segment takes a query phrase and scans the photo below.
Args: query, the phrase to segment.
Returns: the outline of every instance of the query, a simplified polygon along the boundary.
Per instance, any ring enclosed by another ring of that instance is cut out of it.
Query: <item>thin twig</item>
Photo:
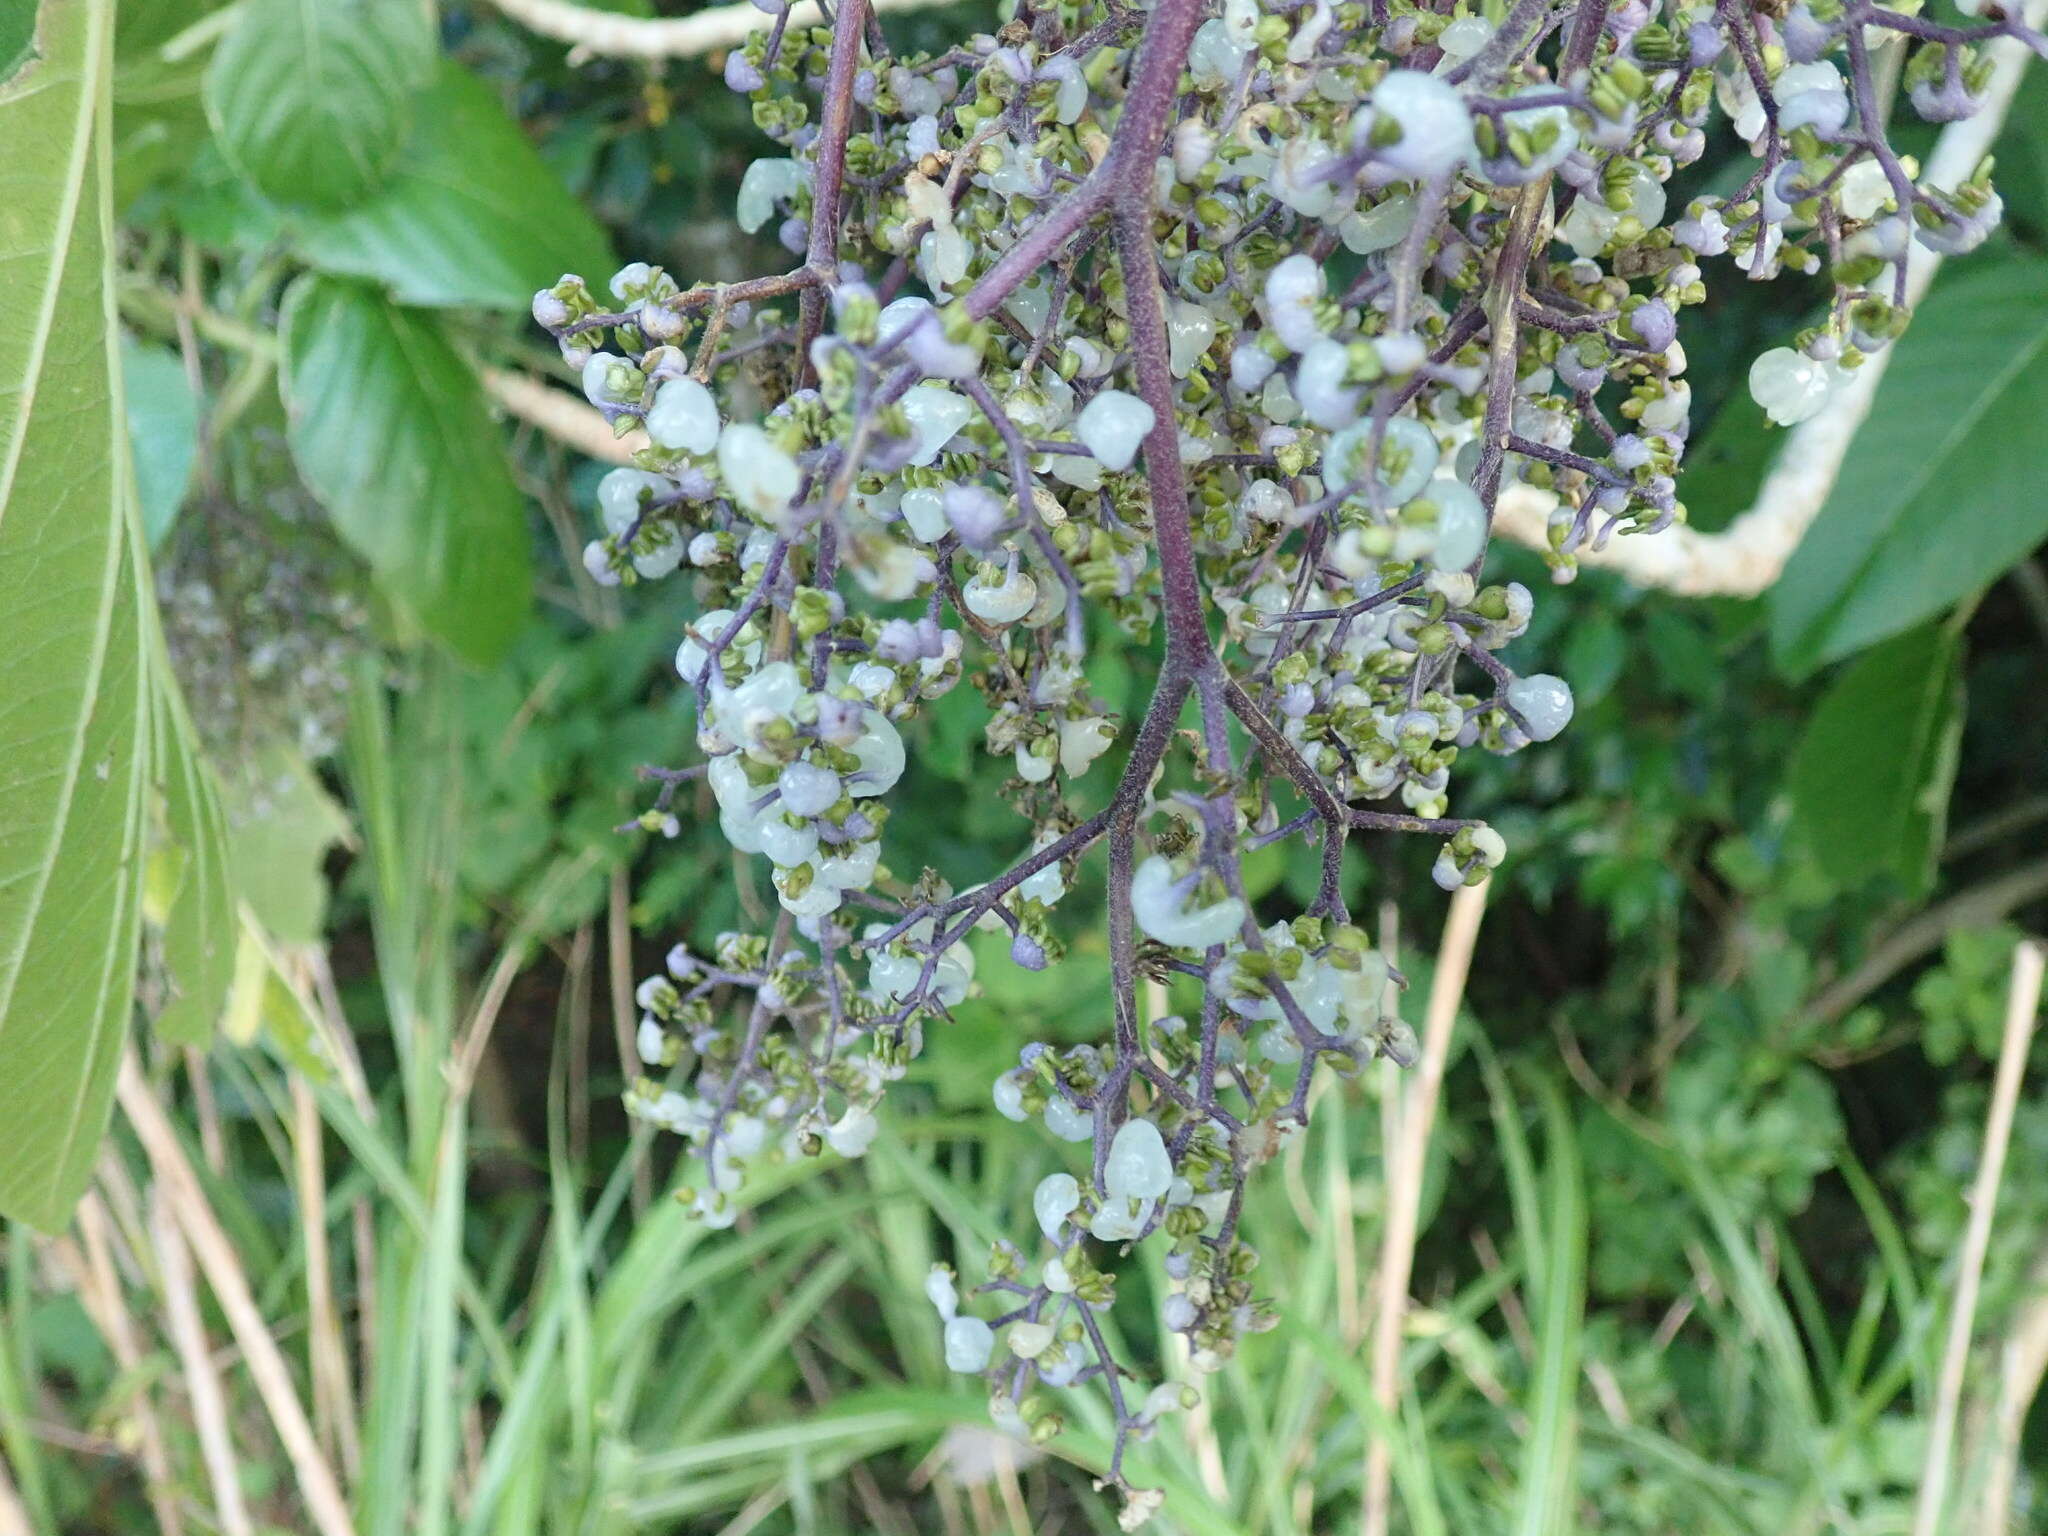
[[[2048,894],[2048,858],[2017,867],[1918,913],[1875,945],[1860,965],[1819,993],[1807,1010],[1811,1021],[1825,1026],[1842,1018],[1909,965],[1938,949],[1952,931],[1995,923],[2017,909]]]
[[[0,1458],[0,1536],[34,1536],[29,1520],[28,1511],[9,1474],[4,1456]]]
[[[166,1329],[179,1361],[180,1373],[192,1411],[193,1426],[211,1487],[215,1517],[224,1536],[253,1536],[254,1527],[242,1495],[227,1402],[206,1336],[196,1293],[189,1252],[181,1237],[161,1185],[155,1185],[149,1196],[149,1226],[163,1297]]]
[[[312,1088],[295,1073],[290,1082],[293,1122],[294,1175],[304,1253],[308,1319],[308,1354],[316,1426],[331,1455],[337,1455],[352,1484],[358,1478],[361,1458],[347,1352],[335,1297],[326,1208],[327,1187],[324,1166],[324,1126]]]
[[[481,374],[486,389],[505,411],[588,457],[619,465],[630,464],[633,453],[649,445],[644,431],[637,429],[619,438],[601,414],[578,397],[527,374],[497,369],[484,369]]]
[[[109,1248],[107,1212],[98,1195],[88,1192],[77,1209],[76,1224],[82,1247],[75,1273],[80,1299],[122,1371],[132,1378],[140,1371],[143,1359],[137,1328],[126,1306]],[[182,1536],[183,1527],[161,1425],[147,1390],[138,1390],[136,1399],[139,1448],[147,1498],[164,1536]],[[59,1245],[56,1251],[62,1255],[70,1245]]]
[[[1972,1339],[1979,1288],[2023,1074],[2040,1007],[2048,947],[2031,939],[2016,946],[2012,961],[2002,1042],[1962,1249],[1913,1528],[1914,1536],[1937,1536],[1945,1510],[1957,1409]]]
[[[607,972],[610,1012],[623,1085],[630,1086],[639,1072],[639,1064],[635,1047],[635,1016],[630,899],[627,871],[621,866],[614,868],[609,882],[607,916]],[[634,1171],[633,1206],[636,1213],[644,1213],[652,1198],[652,1172],[643,1159]]]
[[[332,1469],[320,1449],[285,1362],[258,1307],[236,1252],[209,1205],[165,1111],[152,1093],[131,1047],[123,1057],[116,1089],[119,1102],[131,1124],[214,1293],[293,1468],[301,1497],[314,1528],[324,1536],[355,1536],[355,1527]]]
[[[2034,1295],[2020,1310],[2001,1347],[1992,1401],[1984,1416],[1990,1463],[1979,1500],[1978,1536],[2007,1536],[2014,1523],[2013,1498],[2018,1477],[2022,1436],[2029,1413],[2048,1368],[2048,1250],[2034,1264],[2029,1283]]]
[[[1968,858],[1988,848],[1994,847],[2037,823],[2048,819],[2048,794],[2039,794],[2002,808],[1953,832],[1941,854],[1944,862]]]

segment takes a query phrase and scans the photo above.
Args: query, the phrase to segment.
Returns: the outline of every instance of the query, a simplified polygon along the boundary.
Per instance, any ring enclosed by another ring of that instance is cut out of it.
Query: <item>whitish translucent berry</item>
[[[877,335],[885,346],[900,340],[904,355],[930,377],[963,378],[971,376],[979,369],[980,357],[972,347],[948,340],[937,315],[929,301],[915,296],[895,300],[880,312]]]
[[[1034,1194],[1034,1211],[1042,1231],[1048,1239],[1057,1240],[1067,1218],[1080,1204],[1080,1190],[1077,1180],[1069,1173],[1056,1173],[1041,1181]]]
[[[636,1039],[636,1052],[643,1063],[650,1066],[662,1065],[667,1046],[666,1036],[658,1021],[650,1017],[643,1017],[639,1024]]]
[[[1131,1119],[1120,1127],[1111,1145],[1104,1171],[1105,1190],[1113,1198],[1149,1199],[1164,1196],[1172,1177],[1172,1167],[1163,1139],[1156,1125],[1147,1119]]]
[[[1023,1102],[1023,1086],[1015,1075],[1007,1073],[996,1078],[992,1090],[992,1098],[997,1111],[1007,1119],[1020,1123],[1028,1117]]]
[[[1774,422],[1788,427],[1811,418],[1825,406],[1830,390],[1832,369],[1791,348],[1780,347],[1764,352],[1750,365],[1749,380],[1750,395]]]
[[[841,781],[837,773],[809,762],[800,760],[786,765],[779,777],[779,787],[785,808],[796,816],[809,817],[820,815],[838,801],[841,791]]]
[[[1205,949],[1238,935],[1246,913],[1242,902],[1228,896],[1207,906],[1190,910],[1186,905],[1186,883],[1176,877],[1168,860],[1156,855],[1145,860],[1134,873],[1131,892],[1132,910],[1138,924],[1153,939],[1172,946]]]
[[[1268,275],[1263,289],[1269,324],[1276,335],[1292,352],[1303,353],[1324,335],[1314,314],[1325,293],[1325,280],[1321,266],[1306,254],[1296,254],[1283,259]]]
[[[1370,147],[1378,160],[1408,179],[1434,178],[1473,160],[1477,152],[1470,112],[1455,87],[1420,70],[1393,70],[1375,87],[1369,102],[1353,120],[1353,145]]]
[[[802,481],[798,464],[759,427],[748,423],[733,423],[724,428],[717,443],[717,462],[727,490],[740,507],[762,523],[773,524],[786,512]]]
[[[1091,399],[1081,412],[1075,423],[1076,436],[1105,468],[1115,471],[1126,470],[1131,465],[1144,438],[1153,428],[1156,418],[1152,408],[1139,398],[1119,390],[1104,390]]]
[[[958,1315],[947,1321],[944,1331],[944,1349],[947,1367],[957,1373],[972,1374],[985,1370],[991,1357],[994,1341],[993,1332],[988,1323],[974,1316]]]
[[[594,582],[603,587],[614,587],[620,585],[621,577],[612,566],[610,553],[603,541],[592,541],[585,546],[582,557],[584,569]]]
[[[962,601],[969,611],[986,623],[999,625],[1013,623],[1031,611],[1038,599],[1038,585],[1029,573],[1018,569],[1014,559],[998,580],[976,575],[962,589]]]
[[[743,175],[735,207],[736,217],[743,230],[750,234],[758,231],[775,215],[777,204],[791,199],[806,180],[806,170],[791,159],[766,158],[752,162]]]
[[[1011,1353],[1023,1360],[1037,1359],[1052,1343],[1055,1336],[1053,1328],[1048,1324],[1023,1320],[1011,1325],[1006,1333],[1005,1342]]]
[[[667,379],[657,388],[653,404],[645,418],[645,425],[651,439],[661,447],[696,454],[709,454],[719,441],[720,421],[716,405],[708,389],[693,378]]]
[[[930,464],[960,428],[966,425],[973,413],[973,407],[966,398],[950,390],[930,385],[919,385],[907,391],[901,403],[916,440],[910,462],[920,466]]]
[[[830,1148],[840,1156],[851,1159],[864,1155],[878,1133],[879,1124],[873,1113],[864,1106],[856,1106],[848,1109],[843,1116],[826,1130],[825,1139]]]
[[[1436,541],[1431,559],[1441,569],[1455,571],[1467,569],[1478,559],[1484,547],[1487,534],[1487,521],[1483,505],[1471,489],[1459,481],[1439,478],[1425,488],[1425,493],[1437,508]]]
[[[1574,711],[1574,699],[1569,685],[1562,679],[1550,674],[1534,674],[1516,679],[1507,686],[1506,702],[1526,723],[1531,737],[1538,741],[1547,741],[1557,737],[1569,723]]]
[[[1044,1113],[1045,1124],[1054,1135],[1066,1141],[1079,1142],[1091,1140],[1095,1131],[1093,1115],[1072,1105],[1058,1092],[1049,1097]]]

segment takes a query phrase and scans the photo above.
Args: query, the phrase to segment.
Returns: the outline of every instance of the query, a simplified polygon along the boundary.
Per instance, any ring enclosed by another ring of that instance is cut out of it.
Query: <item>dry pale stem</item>
[[[360,1468],[360,1448],[346,1346],[333,1285],[333,1265],[326,1219],[326,1180],[323,1151],[324,1126],[312,1088],[295,1075],[290,1085],[295,1183],[305,1257],[305,1284],[308,1308],[308,1346],[315,1418],[322,1442],[339,1460],[353,1482]]]
[[[149,1197],[149,1230],[164,1297],[166,1329],[179,1360],[180,1374],[192,1412],[193,1425],[211,1488],[215,1516],[223,1536],[253,1536],[254,1528],[242,1495],[227,1398],[213,1360],[198,1302],[189,1252],[180,1234],[161,1186],[155,1186]]]
[[[81,1301],[123,1372],[133,1375],[141,1370],[143,1359],[139,1330],[128,1310],[111,1253],[108,1210],[97,1193],[88,1193],[80,1202],[75,1222],[81,1244],[79,1263],[74,1268]],[[145,1480],[145,1494],[165,1536],[181,1536],[184,1526],[177,1504],[166,1444],[151,1394],[137,1394],[136,1411],[140,1458]],[[56,1252],[63,1254],[67,1245],[60,1245]]]
[[[1376,1316],[1372,1347],[1372,1381],[1375,1401],[1390,1419],[1397,1407],[1401,1354],[1428,1145],[1456,1016],[1464,993],[1489,883],[1460,887],[1451,901],[1426,1008],[1420,1060],[1401,1097],[1399,1128],[1385,1176],[1387,1213],[1376,1283]],[[1390,1462],[1384,1436],[1372,1436],[1368,1446],[1363,1527],[1364,1536],[1386,1536],[1390,1518]]]
[[[770,28],[775,19],[747,0],[698,11],[686,17],[669,19],[636,17],[592,9],[566,0],[492,0],[505,16],[539,34],[571,45],[572,62],[600,55],[651,60],[702,56],[742,44],[752,33]],[[824,13],[814,0],[801,0],[790,8],[790,26],[809,27],[823,23]],[[943,0],[872,0],[876,11],[906,11],[937,5]]]
[[[2048,951],[2039,941],[2029,940],[2017,945],[2013,956],[2000,1054],[1977,1172],[1970,1195],[1970,1211],[1962,1247],[1913,1530],[1915,1536],[1939,1536],[1952,1472],[1951,1452],[1963,1379],[1968,1362],[1983,1268],[2028,1051],[2038,1018]]]
[[[165,1112],[147,1082],[131,1047],[123,1059],[117,1084],[117,1098],[144,1149],[156,1179],[213,1292],[293,1468],[300,1496],[319,1536],[355,1536],[355,1528],[334,1473],[320,1449],[286,1363],[273,1338],[233,1245],[206,1200],[202,1187]]]

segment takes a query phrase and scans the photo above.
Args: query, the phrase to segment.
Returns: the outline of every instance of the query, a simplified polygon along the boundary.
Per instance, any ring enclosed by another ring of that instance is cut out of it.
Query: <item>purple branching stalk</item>
[[[672,832],[699,778],[734,846],[772,863],[779,911],[767,930],[671,951],[667,975],[643,982],[640,1048],[651,1070],[628,1104],[692,1140],[704,1166],[693,1209],[728,1225],[754,1161],[865,1148],[883,1092],[969,990],[977,927],[1036,970],[1063,946],[1050,911],[1097,848],[1107,869],[1108,1037],[1098,1046],[1027,1045],[995,1085],[997,1107],[1090,1147],[1041,1269],[999,1244],[982,1291],[1005,1299],[995,1325],[1073,1334],[987,1366],[1000,1419],[1043,1438],[1060,1424],[1036,1388],[1102,1384],[1115,1420],[1106,1481],[1125,1490],[1125,1452],[1162,1408],[1132,1392],[1096,1318],[1115,1291],[1095,1252],[1163,1237],[1182,1330],[1206,1369],[1269,1320],[1238,1225],[1247,1178],[1305,1120],[1317,1073],[1415,1053],[1391,1000],[1404,981],[1349,917],[1346,855],[1356,833],[1433,837],[1443,887],[1486,879],[1506,846],[1484,822],[1449,814],[1455,760],[1549,740],[1571,718],[1570,688],[1498,654],[1526,631],[1534,598],[1520,583],[1483,581],[1501,498],[1538,488],[1556,496],[1547,564],[1565,582],[1581,546],[1683,519],[1677,479],[1691,430],[1679,322],[1726,256],[1752,279],[1826,273],[1826,320],[1759,360],[1752,390],[1779,421],[1797,419],[1901,330],[1909,248],[1969,249],[1999,217],[1986,174],[1934,189],[1889,145],[1867,28],[1904,39],[1906,97],[1934,121],[1972,111],[1990,41],[2048,48],[2011,10],[1956,27],[1849,0],[1824,21],[1808,8],[1516,0],[1490,32],[1478,18],[1183,0],[1083,12],[1070,35],[1043,9],[932,57],[892,57],[867,0],[842,0],[828,36],[778,20],[728,70],[787,155],[751,167],[740,197],[749,226],[775,219],[799,265],[745,282],[685,287],[638,263],[616,276],[609,305],[567,276],[533,306],[610,422],[645,425],[652,442],[599,491],[607,533],[584,552],[597,581],[655,580],[687,563],[703,599],[678,660],[695,701],[701,764],[644,769],[655,804],[631,825]],[[1032,824],[1030,850],[971,890],[879,865],[908,720],[973,668],[989,709],[988,748],[1018,765],[1003,794]],[[1703,151],[1717,90],[1736,99],[1753,169],[1736,194],[1667,208],[1665,186]],[[1316,897],[1288,922],[1247,893],[1246,855],[1300,837],[1318,848]],[[1088,689],[1082,664],[1107,632],[1157,668],[1136,721],[1114,721]],[[947,1352],[978,1365],[990,1344],[946,1279]],[[1190,1016],[1144,1017],[1145,985],[1178,990]],[[1114,781],[1078,805],[1068,795],[1100,754]],[[1330,289],[1340,251],[1358,272]]]

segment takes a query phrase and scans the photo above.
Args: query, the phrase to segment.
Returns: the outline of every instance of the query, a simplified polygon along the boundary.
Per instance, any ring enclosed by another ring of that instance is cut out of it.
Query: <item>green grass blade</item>
[[[753,1386],[768,1363],[786,1355],[793,1340],[854,1271],[854,1260],[843,1252],[832,1254],[785,1297],[772,1301],[768,1325],[747,1341],[744,1347],[730,1358],[716,1380],[677,1427],[682,1438],[689,1439],[715,1425]]]
[[[37,1367],[32,1338],[26,1325],[33,1302],[29,1287],[35,1272],[36,1260],[27,1229],[13,1224],[7,1229],[6,1298],[0,1309],[0,1445],[37,1530],[57,1530],[43,1453],[31,1426],[29,1384],[37,1380]]]
[[[593,1365],[594,1354],[585,1244],[579,1226],[580,1192],[569,1165],[566,1107],[567,1078],[565,1053],[557,1050],[549,1085],[548,1146],[551,1201],[550,1224],[553,1257],[552,1292],[564,1319],[563,1388],[569,1414],[570,1480],[581,1485],[589,1481],[595,1461],[597,1380]]]
[[[1437,1494],[1436,1475],[1428,1454],[1427,1429],[1406,1403],[1399,1420],[1387,1414],[1377,1402],[1366,1370],[1350,1353],[1330,1349],[1322,1330],[1307,1326],[1294,1317],[1284,1316],[1280,1328],[1319,1350],[1323,1372],[1347,1407],[1358,1416],[1367,1433],[1386,1442],[1394,1483],[1414,1536],[1451,1536]]]
[[[1518,1492],[1516,1530],[1522,1536],[1565,1536],[1573,1530],[1572,1511],[1576,1496],[1577,1398],[1585,1304],[1586,1216],[1584,1187],[1572,1117],[1556,1084],[1545,1077],[1537,1083],[1545,1127],[1546,1163],[1543,1188],[1544,1271],[1541,1286],[1534,1291],[1533,1319],[1537,1332],[1537,1349],[1526,1410],[1529,1422]]]

